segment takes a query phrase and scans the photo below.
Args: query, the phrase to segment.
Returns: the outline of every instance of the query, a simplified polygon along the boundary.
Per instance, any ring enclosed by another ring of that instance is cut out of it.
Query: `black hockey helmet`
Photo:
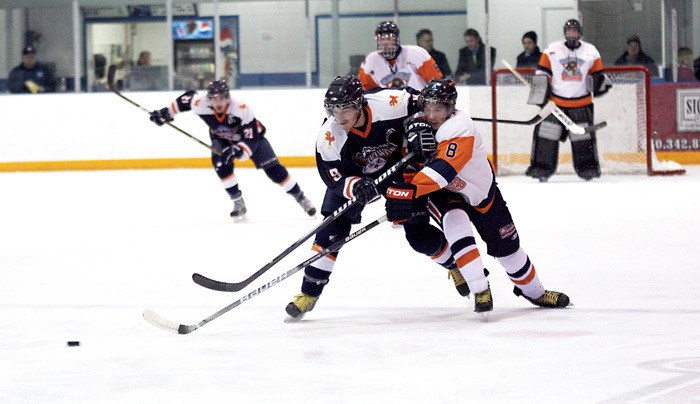
[[[564,24],[563,31],[566,41],[567,47],[573,48],[578,46],[578,42],[582,35],[582,27],[578,20],[574,19],[570,19]],[[567,36],[567,30],[571,29],[577,30],[578,34],[574,36]]]
[[[220,79],[212,82],[208,85],[207,90],[207,98],[211,99],[218,95],[226,96],[226,99],[230,97],[229,87],[224,79]]]
[[[458,94],[454,82],[451,80],[443,78],[434,78],[421,90],[418,101],[421,110],[424,109],[425,105],[429,103],[441,103],[447,105],[450,110],[450,113],[454,112],[454,108]]]
[[[364,98],[364,91],[360,80],[353,74],[348,76],[337,76],[329,86],[325,95],[324,104],[328,116],[332,115],[334,109],[340,109],[349,107],[353,107],[360,110],[366,102]]]
[[[396,23],[392,21],[384,21],[379,23],[375,30],[375,39],[377,43],[377,50],[382,57],[386,59],[392,59],[396,57],[400,46],[399,29]],[[389,45],[380,45],[380,38],[389,38],[393,39],[393,44]]]

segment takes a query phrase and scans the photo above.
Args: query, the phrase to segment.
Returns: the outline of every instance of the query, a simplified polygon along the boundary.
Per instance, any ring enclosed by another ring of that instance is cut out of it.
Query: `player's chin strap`
[[[555,105],[551,112],[570,132],[579,135],[586,133],[589,133],[607,126],[607,122],[602,122],[591,126],[583,127],[574,122],[560,109]],[[529,90],[531,86],[529,82],[514,68],[506,61],[502,60],[504,64],[511,72],[514,76],[515,75]]]
[[[266,283],[259,286],[237,300],[195,324],[190,325],[180,324],[168,320],[149,309],[144,310],[143,317],[150,323],[157,327],[170,332],[181,334],[188,334],[222,315],[263,292],[311,264],[325,256],[340,249],[344,245],[387,220],[386,214],[340,240],[335,242],[329,247],[319,252],[293,268],[279,275]]]
[[[180,128],[176,126],[170,122],[164,122],[169,126],[190,138],[202,145],[208,149],[215,154],[221,156],[222,152],[203,141],[192,135]],[[152,110],[149,110],[127,97],[120,93],[114,84],[113,79],[108,84],[111,91],[118,96],[136,107],[150,114]]]

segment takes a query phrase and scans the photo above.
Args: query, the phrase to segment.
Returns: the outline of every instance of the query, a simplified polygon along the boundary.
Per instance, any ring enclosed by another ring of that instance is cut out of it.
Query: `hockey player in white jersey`
[[[475,240],[472,224],[487,245],[487,253],[498,260],[515,286],[514,293],[541,307],[562,308],[570,305],[569,297],[563,293],[545,290],[529,257],[520,245],[519,236],[508,208],[496,182],[483,140],[467,113],[455,109],[457,92],[453,82],[443,79],[433,79],[421,92],[419,103],[422,113],[408,123],[406,133],[410,148],[425,160],[424,167],[407,183],[395,183],[386,190],[386,207],[388,219],[400,223],[420,215],[426,216],[430,213],[441,226],[449,245],[443,254],[453,257],[475,298],[475,311],[481,313],[490,312],[493,307],[491,291]]]
[[[400,45],[399,29],[396,23],[389,21],[379,23],[375,31],[375,38],[377,45],[377,51],[370,53],[363,62],[358,72],[358,76],[365,90],[379,87],[386,88],[402,88],[409,87],[419,90],[423,88],[427,82],[434,78],[439,78],[443,76],[434,60],[426,50],[416,45]]]
[[[592,125],[594,120],[593,97],[603,96],[612,85],[605,75],[600,55],[595,46],[582,40],[582,28],[578,20],[572,19],[566,22],[564,26],[565,39],[551,43],[544,51],[540,59],[532,84],[532,92],[528,103],[543,105],[550,99],[567,115],[576,123],[582,126]],[[579,135],[569,132],[554,116],[550,116],[535,127],[533,135],[533,145],[530,165],[526,171],[527,175],[544,182],[556,172],[560,142],[570,138],[573,157],[573,165],[578,176],[586,180],[599,177],[601,173],[595,132],[585,133]]]
[[[224,80],[218,80],[209,84],[206,94],[188,91],[181,95],[167,107],[151,112],[151,120],[159,126],[174,119],[175,114],[191,110],[201,118],[209,127],[209,133],[214,149],[221,151],[221,156],[213,153],[211,157],[214,168],[233,204],[233,209],[229,215],[235,219],[240,219],[246,214],[247,210],[234,170],[234,160],[244,161],[250,158],[258,169],[262,169],[271,180],[281,186],[283,190],[294,198],[309,216],[315,216],[316,209],[278,159],[268,140],[264,137],[266,129],[255,117],[251,109],[243,101],[231,97],[228,85]]]

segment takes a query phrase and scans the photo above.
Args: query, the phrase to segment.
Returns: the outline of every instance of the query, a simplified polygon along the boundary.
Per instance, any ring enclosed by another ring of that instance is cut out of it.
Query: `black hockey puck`
[[[67,341],[67,346],[71,347],[80,346],[80,342],[78,341]]]

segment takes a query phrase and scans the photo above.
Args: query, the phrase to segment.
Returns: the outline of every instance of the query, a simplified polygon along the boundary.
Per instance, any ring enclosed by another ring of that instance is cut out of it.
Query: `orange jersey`
[[[390,61],[386,60],[376,51],[367,56],[359,69],[358,76],[365,90],[378,87],[389,88],[399,81],[405,88],[405,85],[421,91],[432,78],[441,78],[442,74],[434,60],[425,49],[414,45],[402,45],[399,54]]]
[[[551,78],[552,94],[551,98],[559,107],[574,108],[586,106],[592,103],[592,96],[587,86],[586,81],[587,76],[594,73],[603,71],[603,66],[599,52],[593,45],[584,41],[580,41],[580,46],[573,50],[567,47],[564,40],[560,40],[549,45],[542,54],[537,70],[537,74],[546,74]]]
[[[455,193],[461,194],[469,204],[478,208],[485,207],[490,203],[495,183],[495,178],[487,155],[487,151],[482,137],[475,127],[474,123],[466,112],[457,109],[455,114],[444,122],[435,134],[438,145],[437,157],[417,173],[411,182],[417,187],[417,197],[444,188]]]

